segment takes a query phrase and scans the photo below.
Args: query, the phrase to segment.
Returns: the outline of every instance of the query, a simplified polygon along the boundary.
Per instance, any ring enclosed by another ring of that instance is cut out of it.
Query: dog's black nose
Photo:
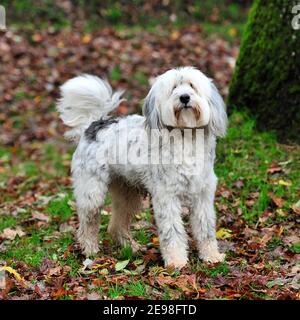
[[[188,94],[184,94],[179,97],[181,98],[179,98],[182,103],[187,104],[190,100],[190,96]]]

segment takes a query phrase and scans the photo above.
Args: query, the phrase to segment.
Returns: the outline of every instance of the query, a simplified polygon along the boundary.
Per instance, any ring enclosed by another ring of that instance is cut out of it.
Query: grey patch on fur
[[[104,118],[100,119],[91,123],[89,127],[85,130],[85,137],[90,141],[95,141],[98,132],[103,129],[114,123],[116,123],[121,119],[119,118],[111,118],[103,119]]]

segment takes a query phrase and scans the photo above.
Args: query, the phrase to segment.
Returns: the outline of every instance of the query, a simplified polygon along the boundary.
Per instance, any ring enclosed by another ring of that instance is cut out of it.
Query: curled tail
[[[111,86],[105,81],[95,76],[89,75],[82,75],[69,80],[61,86],[61,97],[58,101],[57,108],[60,114],[60,117],[64,123],[71,128],[65,135],[68,139],[78,141],[83,132],[90,124],[90,123],[108,115],[112,111],[117,108],[122,101],[121,97],[124,92],[118,91],[113,93]]]

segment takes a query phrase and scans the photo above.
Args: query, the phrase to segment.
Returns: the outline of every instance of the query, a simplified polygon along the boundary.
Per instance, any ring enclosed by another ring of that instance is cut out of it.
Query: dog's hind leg
[[[73,171],[74,189],[74,194],[76,199],[78,216],[79,218],[79,227],[77,235],[80,244],[84,254],[87,256],[95,254],[99,251],[98,240],[100,217],[100,209],[103,204],[106,192],[107,192],[107,176],[99,177],[83,170],[75,173]]]
[[[118,243],[122,245],[132,245],[132,248],[135,252],[138,248],[138,245],[133,240],[130,233],[130,225],[134,214],[138,212],[141,208],[141,196],[138,190],[125,184],[118,180],[113,182],[109,187],[109,191],[111,192],[112,200],[112,214],[108,228],[108,231],[114,240]]]

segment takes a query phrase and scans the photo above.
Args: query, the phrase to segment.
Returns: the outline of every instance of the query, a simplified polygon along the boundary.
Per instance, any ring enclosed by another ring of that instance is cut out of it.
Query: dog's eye
[[[195,89],[194,85],[191,83],[189,83],[191,88],[194,89]]]
[[[172,89],[172,91],[176,89],[177,87],[177,85],[175,84]]]

